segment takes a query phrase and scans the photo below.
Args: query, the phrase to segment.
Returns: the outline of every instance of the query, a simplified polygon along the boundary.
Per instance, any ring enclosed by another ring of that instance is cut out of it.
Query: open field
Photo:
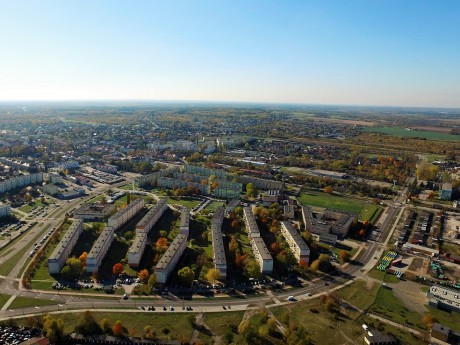
[[[359,308],[364,310],[373,304],[378,292],[379,288],[379,284],[371,281],[357,280],[351,284],[337,291],[337,294],[343,299],[347,301],[353,305]]]
[[[40,199],[37,199],[19,208],[20,211],[27,213],[31,212],[35,208],[40,206],[41,207],[45,206],[41,201]]]
[[[376,219],[382,210],[380,206],[366,202],[362,200],[352,198],[343,196],[311,191],[302,193],[298,200],[303,205],[314,206],[323,208],[327,208],[356,213],[358,214],[360,220],[368,220],[371,222]]]
[[[219,207],[221,206],[225,206],[226,205],[222,202],[214,201],[212,202],[206,206],[204,210],[208,211],[213,212]]]
[[[31,298],[27,297],[17,296],[10,305],[8,309],[14,309],[30,307],[36,307],[48,305],[54,305],[59,303],[57,301],[41,299]]]
[[[184,206],[190,209],[194,208],[195,206],[199,204],[199,201],[193,200],[182,199],[182,198],[169,197],[168,199],[167,197],[167,203],[171,205],[179,205]]]
[[[411,138],[423,138],[431,140],[454,141],[460,141],[460,136],[453,135],[439,132],[430,131],[412,130],[408,130],[404,128],[398,127],[370,127],[365,129],[365,131],[370,132],[376,132],[394,136],[404,137]]]
[[[8,301],[8,299],[12,296],[4,294],[0,294],[0,308],[4,306],[3,305]]]

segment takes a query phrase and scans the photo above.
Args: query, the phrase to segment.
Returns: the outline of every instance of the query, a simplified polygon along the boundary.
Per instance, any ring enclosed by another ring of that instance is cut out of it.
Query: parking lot
[[[40,334],[39,330],[26,328],[14,327],[0,326],[0,343],[4,345],[16,345],[28,340],[39,335]]]

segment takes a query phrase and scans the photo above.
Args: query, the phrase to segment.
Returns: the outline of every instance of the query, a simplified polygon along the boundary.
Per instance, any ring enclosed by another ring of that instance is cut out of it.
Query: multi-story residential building
[[[219,270],[221,278],[226,278],[227,274],[227,264],[224,245],[223,246],[222,229],[222,225],[224,217],[224,207],[220,206],[222,207],[218,207],[214,213],[211,223],[211,233],[212,239],[213,253],[214,267]]]
[[[44,173],[35,173],[37,174],[22,175],[10,178],[4,180],[0,180],[0,193],[4,193],[10,190],[17,188],[23,187],[29,185],[42,183],[44,180]]]
[[[182,234],[189,235],[190,217],[190,211],[188,208],[184,207],[182,207],[181,212],[180,224],[180,228],[179,229]]]
[[[73,220],[73,222],[51,255],[48,259],[48,269],[50,274],[58,274],[61,270],[64,265],[66,260],[69,256],[83,230],[83,220],[79,219]]]
[[[115,228],[111,226],[107,226],[102,232],[94,244],[86,259],[86,271],[89,273],[97,272],[106,254],[110,247],[113,240],[113,236],[115,232]]]
[[[134,267],[138,267],[142,258],[145,248],[147,244],[147,236],[149,232],[163,214],[167,207],[167,203],[165,199],[161,199],[152,207],[136,226],[136,237],[129,249],[128,254],[128,262],[129,266]]]
[[[444,183],[442,186],[440,195],[440,199],[443,200],[451,200],[452,196],[452,191],[453,191],[451,183]]]
[[[167,207],[167,201],[164,199],[160,199],[147,213],[136,225],[136,233],[148,233],[160,218],[163,214]],[[136,199],[139,200],[141,199]]]
[[[74,217],[78,219],[82,219],[86,221],[104,221],[112,212],[114,208],[114,204],[104,204],[106,205],[98,204],[84,204],[77,209],[74,213]]]
[[[144,204],[144,198],[138,198],[133,201],[123,209],[118,212],[112,216],[108,220],[108,226],[117,229],[119,228],[127,222],[139,212],[143,208]]]
[[[261,237],[255,237],[250,240],[254,255],[258,263],[263,274],[271,274],[273,271],[273,259],[264,241]]]
[[[295,215],[295,207],[292,205],[284,205],[283,208],[283,216],[287,219],[293,219]]]
[[[281,224],[281,232],[285,238],[290,248],[298,262],[303,261],[308,264],[309,260],[310,253],[310,249],[301,237],[297,230],[293,227],[291,223],[284,220]]]
[[[11,206],[9,205],[4,204],[0,204],[0,218],[3,217],[10,216],[11,214]]]
[[[96,169],[107,173],[113,174],[117,174],[117,167],[113,165],[105,164],[97,164],[96,167]]]
[[[128,251],[128,263],[130,267],[138,267],[142,258],[145,248],[147,244],[147,233],[143,232],[141,233],[137,233],[135,238],[133,242]]]
[[[247,206],[243,208],[243,212],[245,225],[249,238],[253,238],[260,237],[260,231],[258,227],[253,213],[252,208]]]
[[[63,169],[78,169],[80,166],[78,162],[76,161],[65,161],[60,164],[60,167]]]
[[[179,260],[185,249],[187,244],[187,235],[182,234],[178,234],[173,241],[161,258],[157,264],[154,269],[156,276],[157,282],[161,284],[165,284],[169,276],[173,270]]]

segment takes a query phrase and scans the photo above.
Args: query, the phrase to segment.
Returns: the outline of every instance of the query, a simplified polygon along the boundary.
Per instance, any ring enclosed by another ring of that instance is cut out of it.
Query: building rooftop
[[[49,258],[50,260],[59,259],[62,253],[64,248],[68,246],[75,233],[77,232],[78,228],[83,226],[83,220],[79,219],[75,219],[72,223],[67,231],[62,238]]]
[[[155,267],[155,270],[162,269],[166,269],[168,266],[171,260],[180,247],[183,242],[188,240],[187,239],[187,235],[182,234],[178,234],[173,241],[161,258]]]
[[[452,307],[456,308],[460,308],[460,291],[444,287],[437,285],[435,285],[430,287],[428,294],[431,297],[441,301],[445,304],[451,305]]]
[[[110,226],[107,226],[102,232],[94,244],[91,250],[88,254],[87,259],[90,258],[96,258],[100,255],[101,251],[102,247],[103,248],[107,241],[112,240],[114,232],[115,232],[115,228]]]
[[[188,227],[190,222],[190,211],[188,208],[184,207],[181,210],[181,216],[180,223],[180,227]]]
[[[221,230],[224,216],[224,207],[218,207],[215,212],[211,224],[211,230],[213,249],[214,260],[216,265],[226,265],[226,260],[225,251],[223,243],[222,232]]]
[[[258,226],[253,213],[251,207],[244,207],[243,210],[245,216],[246,222],[247,231],[251,234],[257,233],[258,235],[260,232]]]
[[[139,228],[145,227],[156,214],[166,205],[167,201],[164,199],[160,199],[147,213],[137,224],[136,227],[141,227]],[[139,200],[141,199],[136,199]]]
[[[284,227],[289,234],[292,239],[296,244],[299,248],[299,249],[303,251],[310,252],[310,249],[302,238],[298,231],[294,228],[290,222],[284,221],[282,222],[281,222]]]
[[[137,254],[145,249],[145,245],[144,244],[147,240],[147,234],[145,233],[138,233],[135,238],[131,246],[130,247],[128,252],[131,254]]]
[[[273,259],[268,249],[265,244],[264,240],[260,237],[257,237],[252,239],[253,242],[263,260],[271,260]]]
[[[136,206],[140,203],[144,203],[144,199],[140,198],[138,199],[136,199],[124,208],[117,212],[117,213],[110,217],[111,219],[115,220],[119,218]]]

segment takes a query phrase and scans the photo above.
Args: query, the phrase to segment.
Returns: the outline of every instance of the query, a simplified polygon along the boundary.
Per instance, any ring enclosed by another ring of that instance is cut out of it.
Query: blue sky
[[[460,107],[460,26],[458,20],[460,1],[376,1],[372,0],[354,1],[220,1],[216,0],[162,1],[85,1],[26,1],[0,0],[0,100],[140,99],[149,100],[185,100],[343,104]]]

